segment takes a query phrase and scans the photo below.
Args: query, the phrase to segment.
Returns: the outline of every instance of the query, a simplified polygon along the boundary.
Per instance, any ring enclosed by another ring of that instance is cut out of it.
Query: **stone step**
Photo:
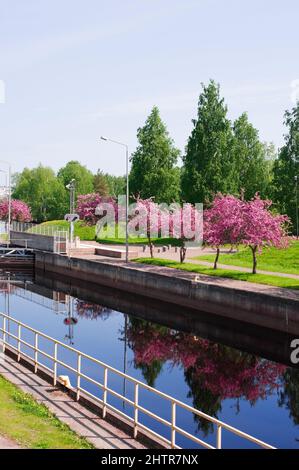
[[[120,249],[116,248],[98,247],[100,248],[95,248],[95,254],[101,256],[111,257],[112,258],[125,259],[126,254],[126,250],[122,248]],[[138,249],[130,249],[129,252],[129,259],[133,259],[138,257],[139,253]]]

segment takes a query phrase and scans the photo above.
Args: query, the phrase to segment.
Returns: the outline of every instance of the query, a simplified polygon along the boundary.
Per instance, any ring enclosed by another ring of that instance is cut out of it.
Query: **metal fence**
[[[111,410],[120,416],[124,417],[132,423],[134,436],[136,439],[140,430],[145,431],[174,449],[180,448],[177,444],[177,435],[182,436],[204,448],[213,449],[222,449],[222,429],[228,431],[263,448],[273,449],[274,447],[217,419],[202,412],[122,372],[78,350],[34,329],[27,325],[5,314],[0,312],[2,339],[3,353],[7,345],[16,352],[18,362],[22,356],[33,361],[36,374],[39,366],[47,369],[53,376],[53,385],[57,385],[57,366],[60,365],[75,374],[76,380],[76,399],[80,400],[80,393],[83,392],[102,406],[102,418],[106,417],[107,410]],[[217,430],[215,447],[183,429],[178,425],[177,412],[180,408],[214,424]],[[171,421],[165,419],[140,405],[140,390],[146,390],[152,394],[165,400],[165,405],[170,406],[171,416]],[[132,383],[134,388],[134,396],[133,400],[111,388],[109,378],[115,374]],[[140,422],[139,413],[143,413],[155,421],[164,425],[169,429],[169,439]],[[90,361],[101,369],[103,373],[103,383],[82,372],[82,359]],[[110,395],[119,398],[133,409],[133,417],[121,411],[108,402]],[[59,356],[59,348],[73,352],[76,356],[76,368],[61,360]],[[82,386],[81,379],[88,381],[98,388],[102,393],[102,398],[92,393]],[[47,352],[40,347],[41,338],[49,341],[52,346],[52,353]],[[22,336],[24,331],[33,333],[33,337],[31,342],[24,340]],[[41,357],[46,358],[52,362],[53,368],[48,367],[41,361]],[[17,334],[10,333],[10,321],[17,326]],[[33,352],[32,356],[22,350],[23,345]],[[15,340],[15,346],[11,345],[10,339]]]
[[[29,222],[28,223],[24,222],[19,222],[13,221],[11,225],[11,231],[26,233],[31,234],[35,234],[47,236],[52,236],[54,237],[57,232],[65,231],[67,230],[65,225],[49,225],[36,224]]]

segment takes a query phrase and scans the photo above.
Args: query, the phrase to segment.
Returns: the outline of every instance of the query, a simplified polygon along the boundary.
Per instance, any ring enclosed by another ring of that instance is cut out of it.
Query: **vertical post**
[[[3,332],[2,341],[3,339],[2,349],[3,353],[5,352],[6,338],[6,317],[3,317]]]
[[[19,363],[21,355],[21,353],[20,355],[21,351],[21,326],[19,323],[18,328],[18,353],[17,360]]]
[[[37,373],[38,365],[38,333],[35,332],[35,337],[34,354],[34,372]]]
[[[81,375],[81,354],[78,353],[77,360],[77,387],[76,400],[79,401],[80,397],[80,393]]]
[[[8,191],[8,241],[10,245],[10,238],[11,220],[11,167],[9,164],[8,175],[8,186],[9,184]]]
[[[172,411],[171,428],[171,448],[175,448],[175,441],[176,433],[175,429],[176,423],[176,403],[174,402],[172,402]]]
[[[138,413],[139,391],[139,384],[137,383],[135,383],[134,396],[134,436],[135,440],[137,438],[138,430]]]
[[[128,147],[126,144],[126,263],[128,263],[129,257],[129,251],[128,232],[128,222],[129,202],[129,156]]]
[[[221,449],[222,447],[222,429],[221,425],[217,425],[217,449]]]
[[[107,408],[106,403],[107,405],[107,396],[108,378],[108,370],[106,366],[104,369],[104,378],[103,401],[103,411],[102,415],[104,419],[106,416]]]
[[[56,342],[54,344],[54,357],[53,374],[53,385],[56,386],[57,382],[57,346],[58,346]]]

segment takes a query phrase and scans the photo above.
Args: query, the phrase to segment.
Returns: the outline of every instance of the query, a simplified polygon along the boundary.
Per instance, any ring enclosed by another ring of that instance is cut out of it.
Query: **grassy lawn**
[[[287,249],[280,249],[272,248],[264,249],[262,253],[257,255],[257,269],[292,274],[299,274],[299,241],[292,241]],[[250,248],[245,248],[241,247],[237,253],[230,253],[220,254],[219,261],[220,264],[224,264],[252,268],[252,254]],[[213,262],[215,257],[216,256],[208,254],[193,258],[200,261],[203,260]]]
[[[87,240],[85,241],[95,240],[100,243],[107,244],[118,244],[122,245],[125,244],[125,236],[124,229],[120,230],[116,229],[121,232],[119,237],[108,236],[104,238],[96,238],[96,231],[95,226],[91,226],[87,225],[82,221],[78,221],[75,223],[74,232],[75,236],[79,236],[81,240]],[[61,230],[69,230],[69,223],[63,220],[54,220],[52,221],[45,222],[39,225],[45,227],[51,227],[55,226]],[[156,245],[166,245],[170,244],[174,246],[178,244],[177,240],[170,238],[154,238],[152,242]],[[129,237],[129,243],[133,245],[140,244],[147,244],[148,242],[147,238],[141,237],[135,237],[133,238]],[[31,229],[30,231],[38,230],[36,229]]]
[[[134,260],[141,263],[168,267],[206,275],[233,279],[236,280],[251,282],[275,286],[278,287],[294,289],[299,289],[299,280],[288,278],[284,278],[272,275],[256,274],[255,275],[250,273],[239,272],[227,269],[219,269],[215,270],[205,266],[191,263],[181,263],[174,261],[156,258],[141,258]]]
[[[36,402],[31,395],[25,394],[16,387],[1,376],[0,377],[0,434],[13,440],[22,448],[62,449],[81,449],[94,448],[86,440],[78,436],[66,425],[62,423],[43,405]]]

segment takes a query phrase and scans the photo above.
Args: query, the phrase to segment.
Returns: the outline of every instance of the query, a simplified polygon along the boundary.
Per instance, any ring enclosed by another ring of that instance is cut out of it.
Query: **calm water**
[[[159,325],[113,309],[109,307],[69,296],[64,293],[41,288],[31,282],[7,282],[4,277],[0,282],[0,311],[9,311],[11,316],[45,333],[109,364],[199,409],[247,432],[277,447],[299,448],[299,370],[225,345],[208,340],[193,332],[178,331],[163,325],[163,318]],[[211,425],[181,411],[178,415],[179,426],[211,443],[215,444],[215,431]],[[161,399],[150,397],[147,392],[142,392],[140,403],[169,420],[170,410]],[[224,430],[223,437],[223,447],[255,447]],[[133,398],[132,386],[116,376],[111,378],[115,389],[120,392],[125,391],[127,397]],[[88,372],[94,378],[101,381],[102,373],[94,364],[82,361],[83,372]],[[169,436],[169,430],[141,414],[144,423]],[[109,398],[112,404],[131,415],[130,407],[116,398]],[[94,393],[99,393],[96,387],[82,380],[82,385]],[[178,444],[184,447],[191,447],[190,441],[178,437]],[[67,359],[75,365],[75,357],[66,352],[61,360]],[[59,373],[67,373],[75,386],[74,378],[68,371],[59,368]],[[77,323],[72,326],[68,324],[71,317]],[[50,350],[45,340],[41,347]],[[15,326],[10,324],[11,331],[16,332]],[[45,358],[44,363],[51,366]]]

